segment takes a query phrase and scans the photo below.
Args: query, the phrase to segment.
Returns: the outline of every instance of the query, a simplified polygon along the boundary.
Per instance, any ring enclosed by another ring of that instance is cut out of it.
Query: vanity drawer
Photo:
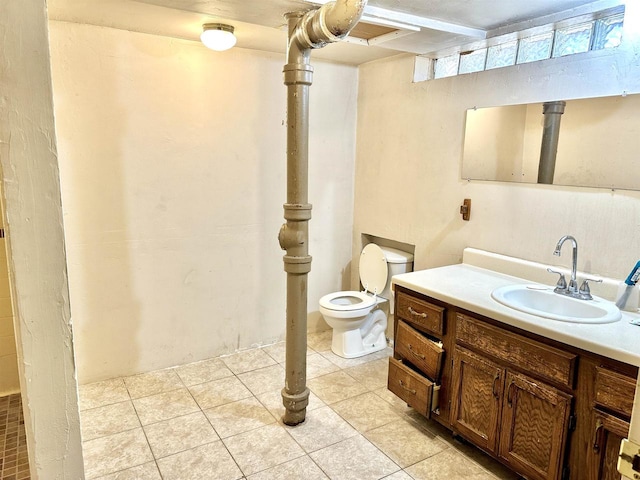
[[[427,338],[411,327],[403,321],[399,320],[398,323],[395,342],[394,341],[396,354],[402,357],[422,371],[426,376],[433,380],[438,380],[442,364],[442,360],[444,351],[440,345]]]
[[[420,413],[428,418],[430,416],[432,399],[434,384],[428,380],[401,363],[400,361],[390,357],[389,362],[388,389]]]
[[[428,302],[424,300],[413,297],[402,292],[398,292],[396,298],[395,315],[410,323],[414,324],[417,327],[441,336],[444,331],[444,307],[439,306]]]
[[[565,352],[519,335],[493,326],[463,314],[457,313],[457,342],[466,346],[477,349],[506,363],[546,379],[554,383],[572,388],[573,384],[576,360],[576,355]]]
[[[596,398],[596,404],[607,408],[628,418],[631,416],[636,386],[636,381],[631,378],[601,367],[596,367],[596,378],[595,382]]]

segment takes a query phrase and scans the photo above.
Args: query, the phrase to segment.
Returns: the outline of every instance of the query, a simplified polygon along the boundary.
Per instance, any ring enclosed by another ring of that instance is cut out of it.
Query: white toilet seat
[[[355,358],[382,350],[387,347],[386,331],[387,327],[387,309],[380,308],[381,304],[389,302],[391,294],[388,276],[395,273],[404,273],[407,269],[401,269],[389,264],[402,264],[406,266],[413,260],[413,256],[390,248],[383,249],[374,243],[370,243],[362,249],[359,264],[360,283],[365,291],[340,291],[327,294],[319,299],[319,310],[326,322],[332,329],[332,339],[331,350],[337,355],[344,358]]]
[[[376,297],[369,295],[365,292],[353,291],[341,291],[328,294],[322,297],[319,302],[320,306],[326,309],[338,312],[353,311],[353,310],[368,309],[376,304]]]

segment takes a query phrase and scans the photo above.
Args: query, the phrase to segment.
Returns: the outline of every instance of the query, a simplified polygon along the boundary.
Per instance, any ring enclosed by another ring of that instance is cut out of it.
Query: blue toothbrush
[[[624,307],[631,292],[636,284],[640,278],[640,261],[638,261],[631,271],[628,276],[624,282],[626,286],[625,290],[620,297],[616,302],[616,306],[621,309]]]

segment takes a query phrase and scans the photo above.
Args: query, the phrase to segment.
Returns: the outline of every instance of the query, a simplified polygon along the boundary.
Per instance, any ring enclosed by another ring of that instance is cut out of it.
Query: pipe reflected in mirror
[[[553,102],[547,102],[543,103],[543,108],[544,122],[537,182],[543,184],[553,184],[560,131],[561,118],[564,113],[566,105],[566,101],[555,101]]]

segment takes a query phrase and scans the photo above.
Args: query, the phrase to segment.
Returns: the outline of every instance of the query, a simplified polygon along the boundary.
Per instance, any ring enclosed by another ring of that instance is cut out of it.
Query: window
[[[592,51],[618,47],[621,43],[625,13],[615,9],[593,14],[586,22],[584,17],[569,19],[560,23],[558,27],[552,24],[536,28],[533,33],[525,31],[504,35],[504,42],[500,42],[500,37],[493,38],[488,41],[491,45],[480,45],[476,43],[473,48],[463,49],[461,53],[450,54],[436,59],[432,78],[436,79],[532,62]],[[519,39],[513,40],[515,34]]]

